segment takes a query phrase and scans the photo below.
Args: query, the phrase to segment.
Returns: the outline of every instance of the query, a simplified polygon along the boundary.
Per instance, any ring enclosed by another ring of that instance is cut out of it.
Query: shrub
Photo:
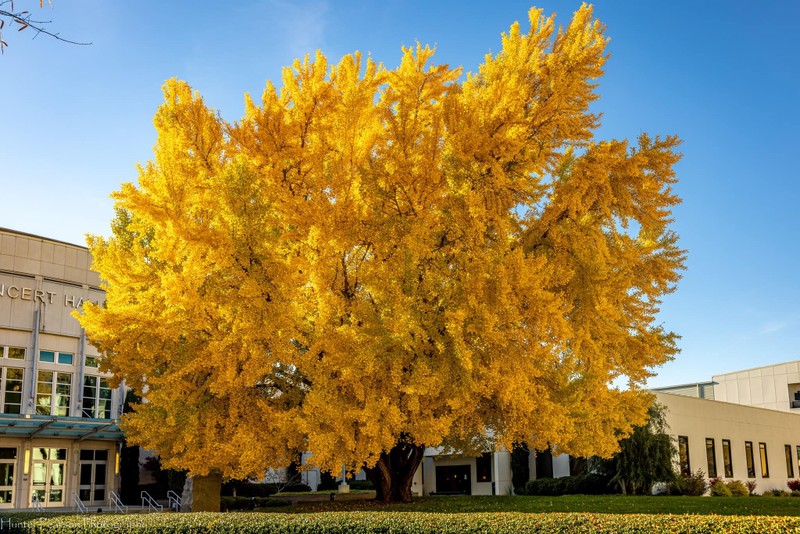
[[[589,473],[582,475],[557,478],[543,478],[532,480],[526,483],[522,494],[529,495],[541,495],[552,496],[582,494],[589,495],[596,495],[617,493],[616,488],[609,485],[609,477],[604,475],[593,473]]]
[[[767,491],[762,495],[767,496],[783,497],[787,497],[791,496],[791,493],[787,491],[779,489],[772,489]]]
[[[292,503],[282,499],[269,498],[265,497],[235,497],[225,496],[221,498],[220,505],[221,511],[251,510],[259,508],[270,508],[288,506]]]
[[[335,491],[338,487],[338,483],[335,478],[331,473],[326,471],[321,471],[321,477],[319,485],[318,483],[317,491]]]
[[[559,479],[551,478],[539,478],[527,482],[525,486],[525,495],[546,495],[550,496],[555,495],[564,495],[562,485],[559,481]]]
[[[295,484],[290,484],[283,487],[280,491],[281,493],[298,492],[310,492],[311,488],[307,484],[301,483]],[[277,486],[275,489],[277,490]]]
[[[748,496],[749,492],[745,484],[738,480],[733,480],[726,483],[727,486],[733,496]]]
[[[725,483],[721,480],[715,478],[714,483],[710,485],[710,495],[716,497],[728,497],[732,496],[732,492]]]
[[[274,494],[275,490],[274,486],[267,484],[256,483],[245,480],[231,480],[222,484],[221,493],[223,497],[228,496],[245,497],[265,497]]]
[[[748,491],[750,496],[752,496],[756,495],[755,491],[757,486],[757,484],[755,480],[749,480],[744,482],[745,485]]]
[[[372,482],[368,480],[348,480],[348,484],[350,487],[350,489],[357,490],[375,490],[374,486]]]
[[[792,491],[800,491],[800,479],[795,479],[793,480],[789,480],[787,483],[788,488]]]
[[[618,492],[616,487],[611,485],[609,478],[607,476],[595,473],[587,473],[585,474],[565,478],[565,483],[569,494],[601,495],[604,494],[613,494]]]
[[[705,494],[708,488],[708,483],[705,477],[705,473],[699,468],[694,474],[678,476],[675,481],[670,484],[669,489],[670,494],[674,495],[701,496]]]
[[[794,490],[791,492],[791,496],[794,497],[800,497],[800,491],[796,490]]]
[[[267,497],[278,493],[278,485],[270,483],[255,483],[247,481],[237,480],[232,480],[222,484],[222,496],[233,496],[234,490],[236,497]],[[298,484],[288,484],[281,488],[281,492],[310,492],[311,488],[305,484],[300,483]]]

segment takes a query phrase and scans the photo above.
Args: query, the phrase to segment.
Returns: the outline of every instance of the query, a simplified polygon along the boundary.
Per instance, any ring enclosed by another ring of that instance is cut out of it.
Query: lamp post
[[[346,481],[346,465],[343,464],[342,471],[342,479],[340,484],[338,487],[338,492],[341,493],[349,493],[350,488]]]

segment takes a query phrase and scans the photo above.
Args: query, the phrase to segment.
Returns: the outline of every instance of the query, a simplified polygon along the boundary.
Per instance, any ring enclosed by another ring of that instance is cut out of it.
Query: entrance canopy
[[[75,417],[55,417],[39,415],[22,415],[0,414],[0,436],[11,436],[31,438],[35,437],[75,439],[81,441],[88,439],[118,441],[123,440],[123,434],[116,420],[79,418]]]

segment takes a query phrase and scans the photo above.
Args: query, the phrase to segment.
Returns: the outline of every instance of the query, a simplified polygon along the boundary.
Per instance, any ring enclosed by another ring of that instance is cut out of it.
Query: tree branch
[[[40,34],[44,34],[60,41],[70,44],[84,46],[90,45],[93,43],[75,41],[61,37],[60,34],[49,31],[43,25],[49,24],[53,21],[35,20],[31,18],[31,14],[27,11],[14,12],[13,7],[13,2],[5,1],[1,1],[0,6],[7,4],[11,4],[11,11],[0,8],[0,30],[4,28],[7,19],[11,24],[17,23],[19,26],[16,31],[22,31],[28,28],[32,28],[35,32],[34,39]],[[3,38],[0,32],[0,53],[3,53],[8,44]],[[41,8],[44,2],[40,2]]]

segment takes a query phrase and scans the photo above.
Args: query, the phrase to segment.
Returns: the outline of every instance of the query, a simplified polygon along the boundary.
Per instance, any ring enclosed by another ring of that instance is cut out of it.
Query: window
[[[796,450],[797,454],[798,462],[798,476],[800,476],[800,446],[797,446]]]
[[[724,439],[722,441],[723,454],[723,458],[725,477],[729,478],[733,478],[733,472],[731,452],[731,447],[730,440]]]
[[[80,459],[79,496],[84,503],[94,505],[104,503],[108,454],[108,450],[80,450]]]
[[[25,356],[25,349],[20,347],[0,346],[0,357],[11,359],[24,360]]]
[[[84,376],[83,395],[82,417],[94,418],[111,419],[111,391],[109,383],[107,379],[96,376]]]
[[[68,416],[71,396],[71,383],[72,375],[68,373],[49,371],[39,371],[37,376],[36,397],[36,413],[40,415]]]
[[[2,368],[2,391],[0,391],[0,402],[2,402],[2,413],[11,414],[20,414],[21,412],[24,369],[20,368]]]
[[[762,478],[769,478],[769,473],[767,451],[766,444],[762,442],[759,443],[759,447],[761,466],[761,470]]]
[[[86,356],[85,357],[85,366],[87,367],[98,368],[99,366],[99,361],[97,356],[92,356],[88,355]]]
[[[712,438],[706,438],[706,449],[708,469],[708,474],[709,478],[717,478],[717,469],[715,451],[715,440]]]
[[[691,473],[690,460],[689,456],[688,437],[686,436],[678,436],[679,452],[679,457],[680,471],[682,475],[689,476]]]
[[[753,451],[753,447],[752,442],[747,441],[745,444],[745,449],[747,468],[747,474],[748,478],[755,478],[755,472]]]
[[[787,472],[787,478],[794,478],[793,460],[792,455],[791,445],[785,445],[785,456]]]
[[[481,456],[476,458],[476,474],[477,482],[492,482],[491,469],[491,465],[492,453],[483,453]]]
[[[73,354],[71,353],[49,351],[47,350],[41,350],[39,353],[39,361],[46,363],[56,363],[66,365],[73,365]]]
[[[67,476],[67,448],[50,448],[34,447],[32,451],[31,474],[32,497],[36,497],[44,506],[53,505],[63,506],[66,501],[65,486]]]
[[[14,473],[17,456],[17,449],[13,447],[0,447],[0,504],[12,504],[15,482]]]

